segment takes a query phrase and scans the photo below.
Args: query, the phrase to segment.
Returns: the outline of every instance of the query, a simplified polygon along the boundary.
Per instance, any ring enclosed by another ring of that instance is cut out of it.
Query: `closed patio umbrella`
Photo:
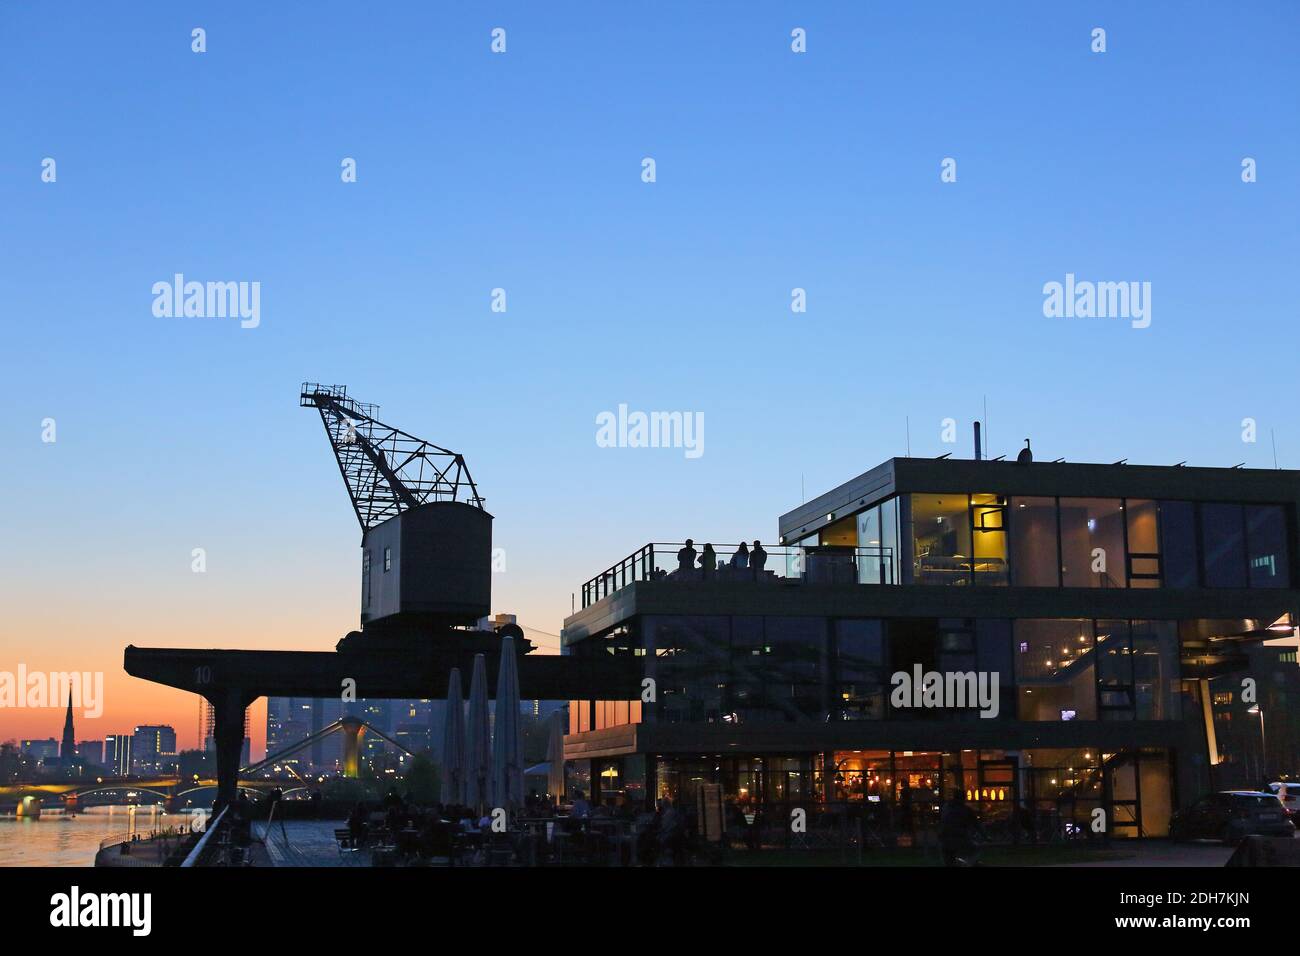
[[[460,670],[453,667],[450,672],[446,704],[442,756],[442,803],[447,804],[462,805],[465,801],[465,721]]]
[[[564,712],[560,710],[553,713],[550,719],[551,723],[548,741],[548,790],[552,804],[561,802],[564,790],[564,755],[563,740],[566,729]]]
[[[497,687],[492,761],[493,779],[492,799],[495,806],[511,810],[522,807],[524,802],[522,747],[519,708],[519,688],[514,637],[503,636]]]
[[[489,804],[492,772],[491,757],[490,727],[486,681],[485,660],[483,654],[476,654],[474,659],[469,697],[465,744],[465,773],[466,803],[480,813]]]

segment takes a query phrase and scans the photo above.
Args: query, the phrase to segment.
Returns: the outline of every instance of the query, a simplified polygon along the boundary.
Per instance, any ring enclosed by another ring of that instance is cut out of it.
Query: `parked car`
[[[1225,791],[1207,795],[1192,805],[1175,813],[1171,819],[1169,834],[1173,840],[1214,839],[1234,844],[1248,835],[1294,837],[1295,827],[1276,794],[1250,791]]]
[[[1300,813],[1300,781],[1292,781],[1288,782],[1277,782],[1269,784],[1269,789],[1282,803],[1287,812],[1288,817],[1292,818],[1293,823],[1297,813]]]

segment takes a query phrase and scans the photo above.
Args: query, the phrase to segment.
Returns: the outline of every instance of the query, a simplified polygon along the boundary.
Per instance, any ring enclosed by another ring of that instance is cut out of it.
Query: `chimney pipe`
[[[974,457],[977,461],[982,460],[981,435],[981,425],[979,421],[974,421]]]

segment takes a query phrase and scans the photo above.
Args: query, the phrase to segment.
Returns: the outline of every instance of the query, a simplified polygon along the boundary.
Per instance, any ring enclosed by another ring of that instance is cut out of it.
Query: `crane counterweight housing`
[[[407,631],[473,622],[491,612],[492,517],[487,511],[462,456],[380,422],[377,407],[350,399],[344,386],[303,383],[299,404],[318,409],[362,530],[361,624],[364,631]]]

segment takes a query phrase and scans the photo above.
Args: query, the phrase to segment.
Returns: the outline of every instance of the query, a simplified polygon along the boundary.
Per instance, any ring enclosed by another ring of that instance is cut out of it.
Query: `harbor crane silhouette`
[[[262,695],[334,699],[350,691],[359,699],[410,698],[445,699],[452,669],[470,675],[475,655],[482,654],[491,673],[499,668],[503,637],[515,638],[520,696],[535,699],[634,699],[640,696],[642,670],[634,658],[538,655],[517,624],[486,631],[475,624],[490,613],[492,521],[463,456],[379,421],[377,407],[348,397],[346,386],[304,383],[299,392],[300,405],[318,410],[362,532],[361,628],[345,635],[330,652],[126,647],[123,664],[127,674],[202,695],[213,705],[218,809],[236,800],[246,707]]]

